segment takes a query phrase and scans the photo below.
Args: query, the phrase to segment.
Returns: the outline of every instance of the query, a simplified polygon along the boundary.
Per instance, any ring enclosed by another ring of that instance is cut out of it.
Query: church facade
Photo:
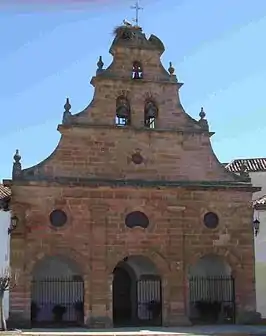
[[[11,267],[19,272],[19,281],[10,293],[10,321],[23,325],[87,325],[93,327],[165,325],[174,326],[205,321],[209,323],[234,323],[240,311],[255,311],[254,256],[251,201],[253,189],[245,172],[238,176],[227,171],[214,155],[210,140],[212,134],[202,108],[199,120],[195,120],[184,111],[179,98],[179,90],[182,85],[177,79],[172,63],[167,71],[160,62],[165,46],[154,34],[147,38],[140,27],[126,25],[117,28],[110,50],[114,60],[106,69],[100,56],[97,72],[90,82],[94,87],[94,95],[90,104],[80,113],[72,114],[69,98],[67,99],[62,123],[58,127],[61,137],[58,146],[48,158],[33,167],[22,169],[18,150],[14,157],[13,178],[3,182],[12,192],[10,207],[18,222],[11,234]]]

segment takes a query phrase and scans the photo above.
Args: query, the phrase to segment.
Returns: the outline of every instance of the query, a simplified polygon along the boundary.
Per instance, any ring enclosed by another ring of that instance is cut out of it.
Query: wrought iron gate
[[[77,275],[72,277],[64,278],[54,278],[36,279],[32,281],[31,304],[31,320],[33,325],[43,325],[48,326],[58,325],[82,325],[84,321],[84,288],[83,279]]]
[[[154,326],[160,326],[162,323],[162,297],[161,280],[159,276],[151,275],[145,275],[140,278],[137,282],[137,315],[139,325]]]
[[[189,282],[190,320],[196,323],[235,323],[235,285],[234,278],[230,276],[215,276],[213,277],[190,277]]]

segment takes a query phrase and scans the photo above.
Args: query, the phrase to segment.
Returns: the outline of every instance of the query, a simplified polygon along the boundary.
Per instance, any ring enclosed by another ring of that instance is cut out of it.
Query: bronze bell
[[[127,118],[129,114],[128,108],[124,105],[122,105],[117,108],[117,113],[116,113],[118,118]]]
[[[157,111],[156,107],[152,104],[148,104],[146,111],[146,117],[149,118],[156,118]]]

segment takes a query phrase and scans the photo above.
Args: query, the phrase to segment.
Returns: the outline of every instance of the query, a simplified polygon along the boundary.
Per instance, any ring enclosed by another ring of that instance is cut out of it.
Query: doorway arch
[[[64,256],[48,256],[50,257],[45,257],[38,262],[33,269],[32,274],[31,299],[31,319],[32,325],[50,327],[59,326],[82,325],[84,322],[84,287],[83,278],[77,264],[73,261]]]
[[[139,255],[134,255],[123,258],[125,259],[119,261],[113,271],[113,282],[112,286],[113,300],[113,325],[116,327],[143,326],[158,326],[162,324],[162,299],[161,278],[157,269],[153,262],[145,256]]]
[[[235,286],[231,268],[225,260],[221,256],[213,254],[202,256],[194,265],[190,267],[188,276],[189,280],[189,312],[190,320],[195,323],[208,324],[212,324],[217,323],[221,324],[230,322],[231,323],[235,323]]]

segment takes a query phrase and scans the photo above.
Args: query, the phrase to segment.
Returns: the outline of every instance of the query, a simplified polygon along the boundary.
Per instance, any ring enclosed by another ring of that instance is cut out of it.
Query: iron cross
[[[139,1],[137,0],[135,4],[135,6],[132,6],[130,7],[136,11],[136,15],[134,20],[137,26],[138,26],[139,20],[139,11],[142,10],[143,10],[143,8],[139,6]]]

